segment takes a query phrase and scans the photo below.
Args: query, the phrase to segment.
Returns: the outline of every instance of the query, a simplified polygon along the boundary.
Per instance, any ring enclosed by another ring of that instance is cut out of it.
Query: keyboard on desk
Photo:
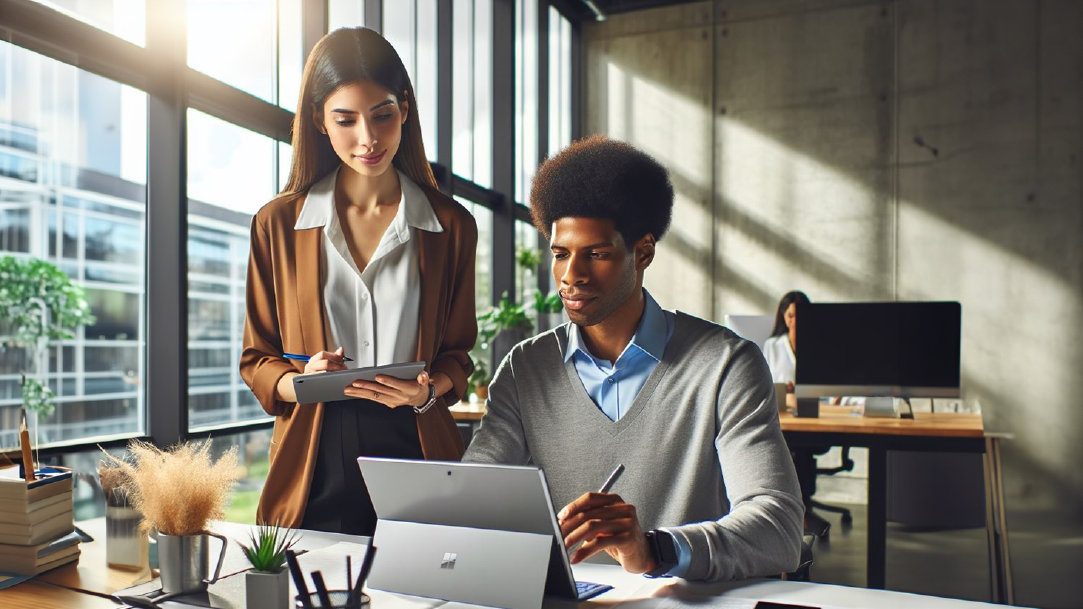
[[[578,601],[579,600],[586,600],[594,597],[613,588],[612,586],[605,584],[583,581],[577,581],[575,582]]]

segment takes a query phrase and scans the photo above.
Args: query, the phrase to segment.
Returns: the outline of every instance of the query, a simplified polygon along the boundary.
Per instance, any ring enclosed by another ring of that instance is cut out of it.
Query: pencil
[[[24,471],[24,477],[27,482],[36,480],[34,472],[34,464],[32,455],[28,427],[27,429],[25,409],[22,414],[22,418],[20,426],[20,441]]]

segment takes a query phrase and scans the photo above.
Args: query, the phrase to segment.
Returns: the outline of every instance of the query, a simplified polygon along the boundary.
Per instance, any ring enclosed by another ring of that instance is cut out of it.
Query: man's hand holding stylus
[[[580,543],[570,559],[571,563],[576,564],[603,550],[620,563],[626,571],[633,573],[644,573],[653,570],[657,565],[648,545],[645,534],[639,523],[635,506],[626,503],[618,494],[589,492],[572,501],[559,512],[558,519],[566,547],[571,548]]]

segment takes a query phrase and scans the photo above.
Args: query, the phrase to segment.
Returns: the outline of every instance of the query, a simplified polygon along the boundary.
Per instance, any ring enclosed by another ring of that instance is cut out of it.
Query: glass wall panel
[[[515,82],[515,143],[516,155],[515,198],[518,203],[528,204],[530,184],[538,165],[539,94],[538,25],[538,11],[537,0],[516,0],[516,30],[515,43],[517,63]]]
[[[328,8],[328,31],[343,27],[348,27],[367,26],[364,19],[366,2],[371,1],[381,1],[379,0],[328,0],[327,4]]]
[[[0,166],[6,170],[0,173],[0,255],[39,258],[53,263],[84,289],[96,322],[76,331],[72,338],[49,341],[40,357],[32,348],[6,347],[0,373],[0,447],[11,447],[17,442],[18,414],[22,401],[18,376],[24,372],[43,381],[56,392],[53,412],[40,418],[37,443],[91,440],[113,434],[144,434],[145,284],[145,219],[147,135],[145,94],[118,83],[0,41]]]
[[[572,59],[571,55],[572,29],[570,21],[563,17],[556,9],[550,8],[549,15],[549,133],[548,142],[549,156],[571,143],[572,135]]]
[[[301,0],[187,0],[188,38],[188,65],[192,68],[262,99],[295,111],[303,60],[301,36]]]
[[[244,397],[249,391],[238,374],[243,328],[249,229],[252,215],[277,192],[279,177],[279,157],[288,154],[289,147],[268,138],[193,110],[189,110],[188,163],[189,168],[188,263],[189,428],[194,429],[231,422],[259,419],[267,417],[257,403]]]
[[[453,62],[457,69],[453,81],[453,119],[452,172],[485,187],[491,187],[492,180],[492,0],[453,0]]]
[[[397,51],[410,77],[415,90],[416,104],[422,130],[422,135],[427,155],[430,160],[435,160],[436,148],[436,134],[435,115],[437,99],[436,82],[436,19],[437,3],[430,0],[383,0],[383,35]]]
[[[85,0],[35,0],[40,3],[97,28],[140,46],[145,46],[146,18],[145,0],[95,0],[89,2]]]

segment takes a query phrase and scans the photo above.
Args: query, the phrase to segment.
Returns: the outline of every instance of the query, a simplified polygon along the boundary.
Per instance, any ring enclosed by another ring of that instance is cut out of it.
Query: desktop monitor
[[[958,302],[874,302],[870,303],[812,303],[799,305],[797,311],[796,392],[799,399],[832,396],[955,397],[959,396],[960,374],[961,307]]]
[[[732,315],[726,314],[724,318],[723,325],[727,327],[740,336],[755,343],[762,349],[765,342],[770,336],[775,320],[774,315]]]

